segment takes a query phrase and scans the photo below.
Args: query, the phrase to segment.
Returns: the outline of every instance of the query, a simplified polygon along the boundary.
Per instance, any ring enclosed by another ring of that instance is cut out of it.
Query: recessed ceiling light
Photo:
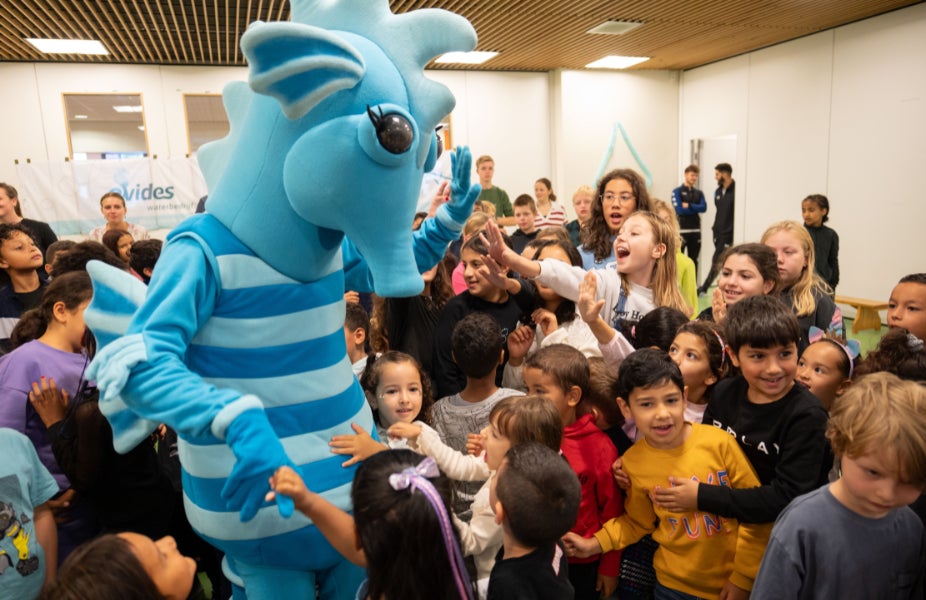
[[[117,105],[112,107],[116,112],[125,113],[138,113],[142,112],[142,105]]]
[[[46,39],[27,38],[26,41],[43,53],[70,54],[81,54],[108,55],[108,52],[101,42],[97,40]]]
[[[145,130],[145,128],[142,124],[142,126],[138,126],[138,130],[143,131]]]
[[[498,52],[478,51],[472,51],[470,52],[448,52],[435,59],[435,63],[451,64],[481,64],[498,55]]]
[[[625,56],[611,55],[585,65],[586,68],[613,69],[623,69],[647,61],[651,57],[633,57]]]
[[[620,35],[624,34],[644,24],[641,22],[618,21],[605,21],[605,22],[587,31],[588,34]]]
[[[78,114],[76,114],[72,117],[75,119],[88,119],[88,115]]]

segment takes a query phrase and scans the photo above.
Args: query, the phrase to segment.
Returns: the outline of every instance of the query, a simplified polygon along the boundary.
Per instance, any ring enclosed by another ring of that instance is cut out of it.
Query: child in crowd
[[[588,358],[590,375],[587,393],[578,407],[577,415],[581,417],[587,414],[592,414],[596,425],[609,437],[621,457],[629,449],[633,442],[622,429],[624,418],[614,399],[613,388],[616,382],[616,374],[609,369],[603,359],[599,357]]]
[[[9,282],[0,289],[0,355],[11,351],[10,337],[14,327],[23,313],[41,303],[45,283],[40,279],[36,269],[43,267],[44,261],[41,251],[29,230],[24,225],[0,223],[0,268],[8,277]]]
[[[652,212],[669,224],[676,236],[676,252],[675,256],[677,268],[678,285],[689,309],[685,312],[690,316],[697,313],[698,303],[696,268],[694,260],[684,253],[681,248],[683,240],[680,231],[679,221],[676,212],[668,202],[660,199],[652,199]]]
[[[45,271],[48,276],[52,276],[53,267],[56,256],[63,256],[68,251],[76,245],[76,242],[69,240],[57,240],[47,247],[45,255],[45,263],[44,267]]]
[[[431,423],[444,444],[459,452],[466,452],[466,444],[469,434],[483,431],[489,424],[489,415],[494,405],[504,398],[514,395],[521,395],[520,391],[507,388],[499,388],[496,384],[497,367],[503,362],[504,340],[501,329],[493,318],[483,313],[472,313],[463,318],[454,329],[450,342],[453,358],[466,379],[466,386],[458,393],[446,396],[435,403],[431,413]],[[454,484],[454,511],[463,521],[469,521],[471,513],[470,506],[479,488],[478,483],[460,482]]]
[[[8,428],[0,427],[0,479],[3,483],[0,494],[0,599],[34,599],[45,584],[51,581],[55,575],[57,564],[57,535],[55,522],[48,503],[58,492],[58,484],[40,460],[32,443],[23,434]]]
[[[369,353],[368,346],[368,340],[370,325],[370,318],[366,311],[359,303],[347,302],[344,329],[345,340],[347,349],[347,355],[352,364],[352,368],[355,376],[360,377],[366,367]]]
[[[577,417],[578,407],[588,390],[589,380],[588,360],[577,350],[564,344],[555,344],[539,350],[528,357],[525,363],[523,375],[529,394],[542,396],[551,400],[559,412],[563,427],[562,452],[579,478],[582,489],[582,498],[578,518],[571,530],[581,536],[590,536],[609,520],[621,514],[622,510],[621,496],[611,475],[611,464],[617,459],[617,452],[610,440],[595,424],[593,413]],[[575,589],[575,598],[593,600],[611,595],[616,588],[619,571],[620,556],[618,552],[605,554],[601,559],[577,557],[570,559],[569,577]]]
[[[800,336],[800,330],[792,311],[775,297],[760,295],[740,300],[730,308],[725,325],[730,358],[742,374],[724,380],[716,385],[704,415],[703,423],[714,425],[735,438],[754,467],[762,486],[751,489],[739,489],[691,480],[683,473],[666,473],[672,486],[654,491],[655,502],[672,511],[705,511],[746,523],[771,523],[792,499],[825,483],[832,461],[824,435],[827,414],[819,400],[804,387],[794,381],[797,370],[797,346]]]
[[[394,424],[389,430],[389,436],[404,438],[420,452],[435,459],[442,472],[454,481],[475,481],[484,482],[475,496],[472,506],[472,518],[468,524],[455,518],[464,556],[471,555],[475,558],[477,582],[481,597],[485,597],[485,589],[502,542],[502,530],[497,522],[489,496],[498,469],[508,449],[532,442],[537,442],[559,453],[562,436],[562,425],[556,407],[548,400],[538,396],[506,397],[494,406],[490,414],[490,425],[481,431],[480,437],[485,450],[483,456],[463,454],[442,443],[437,432],[421,422]]]
[[[434,333],[434,378],[438,397],[450,396],[461,391],[466,383],[466,374],[453,358],[451,337],[455,327],[464,317],[476,311],[493,317],[500,328],[499,336],[503,350],[508,333],[516,329],[522,314],[532,307],[534,300],[533,286],[521,280],[505,277],[495,276],[485,258],[488,250],[484,242],[477,236],[468,240],[461,252],[467,286],[467,290],[448,301],[438,320]],[[497,364],[496,385],[501,384],[505,355]],[[497,356],[482,358],[485,360],[494,360]]]
[[[829,411],[835,399],[845,393],[851,383],[854,372],[854,364],[859,355],[860,349],[859,341],[853,340],[846,341],[827,336],[824,331],[812,326],[809,332],[810,345],[802,353],[798,362],[797,380],[808,388],[821,402],[825,409]]]
[[[459,539],[449,517],[450,486],[448,480],[441,475],[434,461],[408,450],[390,450],[375,454],[358,467],[351,489],[353,517],[309,490],[294,469],[282,466],[271,479],[270,501],[279,494],[291,497],[297,510],[309,517],[336,549],[350,561],[367,569],[367,580],[356,593],[359,600],[376,600],[387,598],[410,600],[455,599],[472,600],[473,592],[459,549]]]
[[[814,264],[815,271],[834,292],[838,284],[840,275],[838,261],[839,245],[839,238],[836,232],[825,225],[829,218],[829,202],[826,196],[819,194],[811,194],[802,201],[802,215],[805,227],[813,242],[815,259]]]
[[[698,320],[713,322],[719,324],[723,323],[728,309],[737,302],[747,297],[764,294],[777,294],[780,286],[780,276],[775,252],[763,244],[748,243],[728,247],[719,258],[720,272],[717,288],[713,292],[711,305],[697,316]]]
[[[669,357],[679,366],[687,392],[685,420],[692,423],[702,423],[704,414],[715,385],[729,374],[731,367],[727,354],[727,349],[717,326],[711,323],[700,321],[692,321],[681,326],[668,350]]]
[[[468,240],[477,235],[484,229],[486,225],[491,219],[487,214],[480,212],[474,212],[467,220],[464,225],[460,238],[449,244],[448,253],[454,255],[458,262],[461,258],[462,247]],[[464,265],[459,261],[455,266],[451,275],[452,287],[455,294],[459,294],[467,289],[466,281],[464,275]]]
[[[602,176],[597,185],[597,192],[594,196],[590,216],[583,233],[582,244],[578,249],[583,260],[583,267],[588,270],[604,268],[615,261],[615,239],[625,220],[634,212],[651,210],[650,202],[645,179],[636,171],[629,169],[615,169]]]
[[[56,276],[73,271],[86,271],[86,264],[92,260],[97,260],[121,270],[126,270],[127,265],[111,251],[100,243],[93,241],[84,241],[76,244],[65,253],[57,256],[54,263],[51,275]]]
[[[573,247],[579,247],[581,243],[581,234],[583,226],[587,224],[591,216],[592,205],[595,195],[595,191],[591,186],[585,185],[581,185],[576,191],[573,196],[573,205],[577,218],[565,225],[565,229],[568,233]]]
[[[833,404],[827,432],[839,465],[840,477],[835,482],[793,500],[780,516],[773,529],[752,596],[754,600],[786,598],[897,599],[923,599],[926,560],[923,553],[926,542],[922,523],[908,506],[926,489],[926,388],[887,373],[877,373],[863,377]]]
[[[148,240],[142,240],[132,243],[129,255],[129,263],[132,271],[147,285],[150,281],[156,263],[159,258],[163,244],[162,240],[156,239],[150,239]]]
[[[597,269],[587,272],[579,267],[573,267],[558,261],[534,261],[519,256],[504,245],[498,229],[491,222],[487,227],[490,255],[498,263],[513,269],[523,276],[536,279],[537,283],[551,288],[558,294],[575,302],[579,299],[580,287],[589,272],[595,277],[595,295],[601,317],[612,329],[618,329],[624,321],[636,322],[656,306],[669,306],[684,311],[686,304],[678,289],[675,265],[675,236],[666,223],[651,213],[637,212],[625,221],[615,242],[617,269]]]
[[[539,178],[534,185],[534,192],[536,200],[536,207],[537,213],[535,219],[535,226],[539,229],[550,227],[559,227],[565,225],[566,219],[565,207],[561,203],[557,201],[556,196],[552,189],[552,182],[547,178]]]
[[[181,600],[186,598],[197,599],[206,597],[196,582],[196,564],[194,560],[181,554],[173,538],[167,537],[156,540],[134,533],[106,534],[82,545],[61,565],[56,579],[44,590],[37,600],[79,600],[113,598],[131,598],[135,600]]]
[[[588,357],[601,355],[597,341],[588,326],[576,313],[576,304],[571,300],[564,298],[548,287],[537,284],[537,302],[531,316],[532,324],[519,327],[509,334],[507,343],[510,357],[504,369],[503,385],[516,389],[524,389],[523,378],[521,373],[524,357],[541,347],[557,343],[565,343],[578,349]],[[541,260],[556,260],[575,266],[582,264],[577,252],[566,240],[555,238],[538,238],[528,245],[529,256]],[[488,262],[492,257],[485,257]],[[554,231],[550,228],[543,231]]]
[[[404,298],[383,298],[382,322],[384,333],[388,339],[388,349],[404,352],[416,358],[427,373],[433,373],[433,347],[434,331],[440,314],[446,304],[454,295],[451,283],[451,274],[456,264],[456,259],[446,253],[441,261],[431,269],[422,274],[424,289],[420,295]],[[378,304],[374,302],[374,311]]]
[[[570,533],[563,539],[571,556],[588,556],[624,547],[650,532],[660,545],[653,558],[657,576],[655,598],[746,598],[752,586],[768,536],[770,525],[750,525],[704,512],[668,509],[653,500],[651,494],[667,486],[666,473],[683,473],[686,480],[715,482],[727,489],[740,489],[758,486],[759,479],[734,439],[716,428],[686,422],[684,418],[685,397],[683,379],[678,367],[663,351],[643,348],[629,356],[621,366],[618,377],[619,403],[625,417],[632,417],[643,432],[643,439],[632,447],[624,457],[624,464],[632,482],[627,498],[624,515],[608,522],[589,539]]]
[[[575,596],[567,575],[568,569],[565,553],[559,538],[568,531],[576,519],[580,503],[580,485],[568,464],[559,457],[556,452],[538,443],[528,443],[511,448],[500,465],[490,493],[493,498],[493,508],[504,532],[504,543],[490,578],[488,596],[489,600],[505,600],[513,598],[544,600],[567,600]]]
[[[806,228],[793,221],[783,221],[770,226],[764,233],[761,241],[776,252],[781,280],[781,297],[785,304],[792,307],[801,329],[801,338],[797,351],[802,352],[809,344],[809,329],[812,325],[840,336],[845,334],[841,311],[829,295],[832,291],[814,270],[815,258],[813,242]]]
[[[513,210],[506,191],[493,184],[494,172],[494,159],[488,155],[482,155],[476,159],[475,164],[481,187],[479,202],[491,204],[495,212],[493,213],[497,218],[500,225],[505,226],[514,225]]]
[[[433,401],[429,378],[417,361],[409,355],[393,350],[379,356],[371,355],[359,380],[373,409],[378,441],[359,425],[351,424],[355,434],[345,434],[333,436],[330,443],[332,453],[352,456],[341,466],[348,467],[388,448],[407,448],[406,441],[388,437],[387,430],[393,425],[400,422],[411,423],[418,420],[429,422]]]
[[[86,329],[83,316],[92,294],[91,282],[86,272],[76,272],[55,277],[37,307],[24,314],[13,333],[13,338],[19,345],[0,362],[0,427],[8,427],[26,435],[33,443],[40,459],[56,480],[65,501],[74,495],[70,482],[55,459],[45,425],[29,401],[29,394],[39,385],[53,382],[71,398],[77,397],[84,371],[90,359],[84,351]],[[62,559],[79,544],[95,533],[95,522],[86,505],[80,509],[75,501],[69,511],[68,519],[59,524],[59,554]]]
[[[535,239],[539,230],[535,227],[534,222],[537,215],[537,210],[533,198],[526,194],[522,194],[515,199],[514,206],[514,217],[516,221],[517,227],[516,231],[511,235],[512,248],[516,253],[521,254],[528,243]]]
[[[891,328],[880,340],[875,350],[868,353],[855,372],[856,377],[880,371],[884,371],[892,373],[903,379],[917,381],[926,381],[926,351],[923,340],[901,328]]]
[[[116,230],[109,230],[102,235],[101,243],[111,251],[127,265],[130,263],[130,252],[133,241],[131,234],[126,231]]]
[[[926,340],[926,273],[918,273],[902,277],[891,293],[889,301],[887,323],[890,328],[902,328],[920,340]]]

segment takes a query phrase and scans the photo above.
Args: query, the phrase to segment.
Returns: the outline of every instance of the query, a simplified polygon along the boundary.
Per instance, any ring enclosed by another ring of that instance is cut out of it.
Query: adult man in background
[[[694,262],[697,269],[701,244],[701,229],[700,214],[706,211],[706,202],[703,192],[695,187],[699,176],[699,167],[693,164],[686,167],[684,174],[684,183],[672,191],[672,204],[678,216],[681,236],[683,240],[683,249]]]
[[[718,261],[725,248],[731,245],[733,241],[734,204],[735,200],[735,182],[732,178],[732,166],[727,163],[721,163],[715,166],[715,178],[719,184],[714,196],[716,213],[712,231],[715,250],[712,259],[710,270],[698,291],[699,295],[704,294],[711,285],[718,272]]]

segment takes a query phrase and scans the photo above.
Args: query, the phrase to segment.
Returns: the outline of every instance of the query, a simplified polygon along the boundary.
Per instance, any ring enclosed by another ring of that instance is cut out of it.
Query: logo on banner
[[[153,200],[168,200],[174,198],[174,186],[170,185],[164,187],[156,186],[150,182],[146,187],[141,183],[130,183],[128,171],[124,169],[119,169],[114,174],[114,179],[117,185],[110,190],[121,194],[127,202]]]

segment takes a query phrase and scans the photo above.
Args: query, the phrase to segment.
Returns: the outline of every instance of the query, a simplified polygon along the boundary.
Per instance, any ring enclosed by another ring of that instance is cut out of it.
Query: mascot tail
[[[93,285],[93,298],[85,312],[85,321],[93,333],[97,343],[97,352],[119,339],[125,334],[133,316],[145,298],[147,291],[146,285],[130,274],[98,261],[90,261],[87,266]],[[114,448],[122,454],[134,448],[151,434],[158,424],[139,417],[125,403],[120,395],[108,395],[101,390],[99,405],[101,411],[112,427]]]

